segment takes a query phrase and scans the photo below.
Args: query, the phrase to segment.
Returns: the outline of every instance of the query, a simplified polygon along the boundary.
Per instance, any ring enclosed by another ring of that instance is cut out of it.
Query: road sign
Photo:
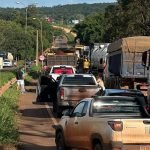
[[[40,55],[39,58],[42,62],[45,58],[43,55]]]

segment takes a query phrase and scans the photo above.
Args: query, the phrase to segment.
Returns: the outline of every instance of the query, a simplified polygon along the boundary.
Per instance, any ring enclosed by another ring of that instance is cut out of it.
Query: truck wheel
[[[59,150],[71,150],[71,148],[70,148],[65,145],[65,141],[62,133],[60,132],[59,131],[56,135],[56,149]]]
[[[102,150],[102,147],[100,143],[96,143],[94,146],[93,150]]]

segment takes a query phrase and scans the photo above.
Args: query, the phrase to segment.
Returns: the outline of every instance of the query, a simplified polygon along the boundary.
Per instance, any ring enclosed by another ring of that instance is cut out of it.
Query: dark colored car
[[[140,104],[149,112],[150,108],[148,106],[148,102],[146,98],[143,93],[139,90],[129,89],[105,89],[104,91],[100,91],[96,93],[96,96],[126,96],[133,97],[137,97],[137,100],[138,98]]]

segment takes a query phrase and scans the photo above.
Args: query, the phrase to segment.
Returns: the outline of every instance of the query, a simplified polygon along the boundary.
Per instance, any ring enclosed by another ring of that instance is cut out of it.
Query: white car
[[[3,67],[12,67],[12,61],[11,61],[7,59],[6,59],[4,60],[3,61]]]

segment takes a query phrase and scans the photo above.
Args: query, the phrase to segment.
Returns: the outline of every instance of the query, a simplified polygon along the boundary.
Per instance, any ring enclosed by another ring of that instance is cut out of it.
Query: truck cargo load
[[[74,51],[65,50],[65,51],[58,50],[57,52],[53,53],[48,53],[47,56],[47,66],[52,67],[50,66],[57,65],[70,65],[75,67],[77,63],[77,56]]]
[[[147,88],[147,68],[145,68],[142,64],[142,53],[145,51],[150,49],[150,37],[148,36],[138,36],[134,37],[129,37],[120,39],[112,43],[108,46],[107,65],[105,71],[105,79],[106,87],[109,88],[120,88],[124,87],[133,89],[132,88],[141,90],[142,89],[146,90]]]
[[[109,72],[115,75],[121,76],[124,77],[129,77],[134,78],[132,77],[139,78],[146,78],[147,76],[147,72],[146,67],[145,69],[143,65],[142,67],[142,53],[147,50],[150,49],[150,37],[146,36],[136,36],[138,37],[133,37],[123,38],[110,44],[108,47],[108,52],[109,56],[108,63],[108,68]]]

